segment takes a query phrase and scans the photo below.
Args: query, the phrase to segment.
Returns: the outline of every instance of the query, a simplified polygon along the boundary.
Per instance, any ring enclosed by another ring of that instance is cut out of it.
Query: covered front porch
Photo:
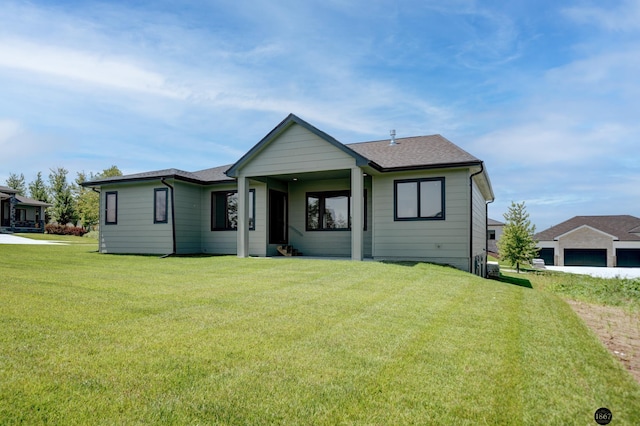
[[[237,180],[238,206],[237,253],[238,257],[248,257],[250,253],[249,241],[250,219],[250,187],[254,181],[266,184],[267,234],[263,237],[267,255],[276,255],[278,245],[285,244],[291,245],[307,255],[349,257],[354,260],[362,260],[365,254],[365,174],[369,165],[368,160],[310,124],[291,114],[277,126],[228,170],[226,175]],[[370,254],[371,247],[370,243],[367,248]]]
[[[255,203],[266,210],[262,216],[266,223],[266,232],[263,236],[267,256],[278,256],[284,247],[306,257],[345,258],[360,260],[372,256],[371,219],[371,195],[372,179],[358,166],[348,169],[314,172],[292,173],[264,176],[238,177],[238,230],[237,253],[239,257],[249,257],[249,227],[242,227],[242,223],[250,223],[248,216],[251,203],[249,199],[251,192],[249,188],[259,182],[266,190],[258,192],[265,198]],[[363,194],[355,197],[351,194]]]
[[[45,209],[50,204],[13,194],[2,193],[0,196],[0,232],[7,233],[43,233],[45,222]]]

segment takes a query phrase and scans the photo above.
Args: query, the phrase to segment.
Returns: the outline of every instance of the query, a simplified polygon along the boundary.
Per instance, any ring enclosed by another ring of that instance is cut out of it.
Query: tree
[[[35,181],[33,181],[28,185],[30,198],[40,201],[49,203],[49,198],[46,185],[42,178],[42,173],[38,172],[37,176]]]
[[[516,203],[512,201],[511,205],[507,213],[503,215],[506,220],[502,235],[497,243],[501,258],[507,260],[512,264],[516,265],[517,272],[520,273],[520,263],[529,263],[537,254],[538,249],[536,247],[537,242],[533,237],[535,230],[535,225],[532,225],[529,219],[529,215],[526,211],[525,203]]]
[[[72,189],[68,183],[66,176],[69,172],[65,169],[60,167],[56,169],[50,169],[51,172],[49,176],[51,196],[52,196],[53,205],[50,209],[50,214],[53,220],[61,225],[65,225],[69,223],[74,223],[78,218],[76,207],[76,202],[72,193]]]
[[[18,191],[18,195],[26,196],[26,188],[25,179],[23,174],[18,175],[13,173],[10,173],[9,177],[6,181],[7,186],[17,191]]]
[[[91,173],[88,178],[85,172],[77,172],[75,191],[77,204],[77,211],[83,227],[88,228],[95,227],[99,222],[99,194],[91,189],[81,186],[83,182],[117,176],[122,176],[122,172],[114,165],[95,175]]]

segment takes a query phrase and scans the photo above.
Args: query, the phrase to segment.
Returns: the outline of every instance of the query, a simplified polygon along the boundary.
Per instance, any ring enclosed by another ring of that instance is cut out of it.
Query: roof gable
[[[603,235],[612,239],[613,240],[619,240],[619,238],[615,235],[610,234],[601,230],[585,224],[578,227],[570,230],[562,234],[555,237],[554,240],[558,240],[569,235],[579,231],[582,230],[589,230]]]
[[[231,177],[238,177],[240,170],[254,160],[287,131],[295,125],[301,126],[304,129],[317,137],[331,146],[341,151],[354,159],[356,165],[361,166],[367,165],[369,162],[366,158],[335,139],[326,133],[320,130],[293,114],[289,115],[233,165],[227,170],[226,174]]]

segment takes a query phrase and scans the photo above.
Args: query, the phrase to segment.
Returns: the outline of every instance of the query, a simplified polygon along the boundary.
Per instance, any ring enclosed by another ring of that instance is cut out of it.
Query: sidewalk
[[[66,245],[62,242],[52,241],[36,240],[8,234],[0,234],[0,244],[26,245]]]

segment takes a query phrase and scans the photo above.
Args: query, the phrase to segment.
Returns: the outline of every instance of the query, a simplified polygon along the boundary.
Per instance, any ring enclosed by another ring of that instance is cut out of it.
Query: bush
[[[81,227],[70,226],[66,225],[54,224],[46,224],[45,227],[45,232],[49,234],[60,235],[70,235],[82,237],[88,231]]]

